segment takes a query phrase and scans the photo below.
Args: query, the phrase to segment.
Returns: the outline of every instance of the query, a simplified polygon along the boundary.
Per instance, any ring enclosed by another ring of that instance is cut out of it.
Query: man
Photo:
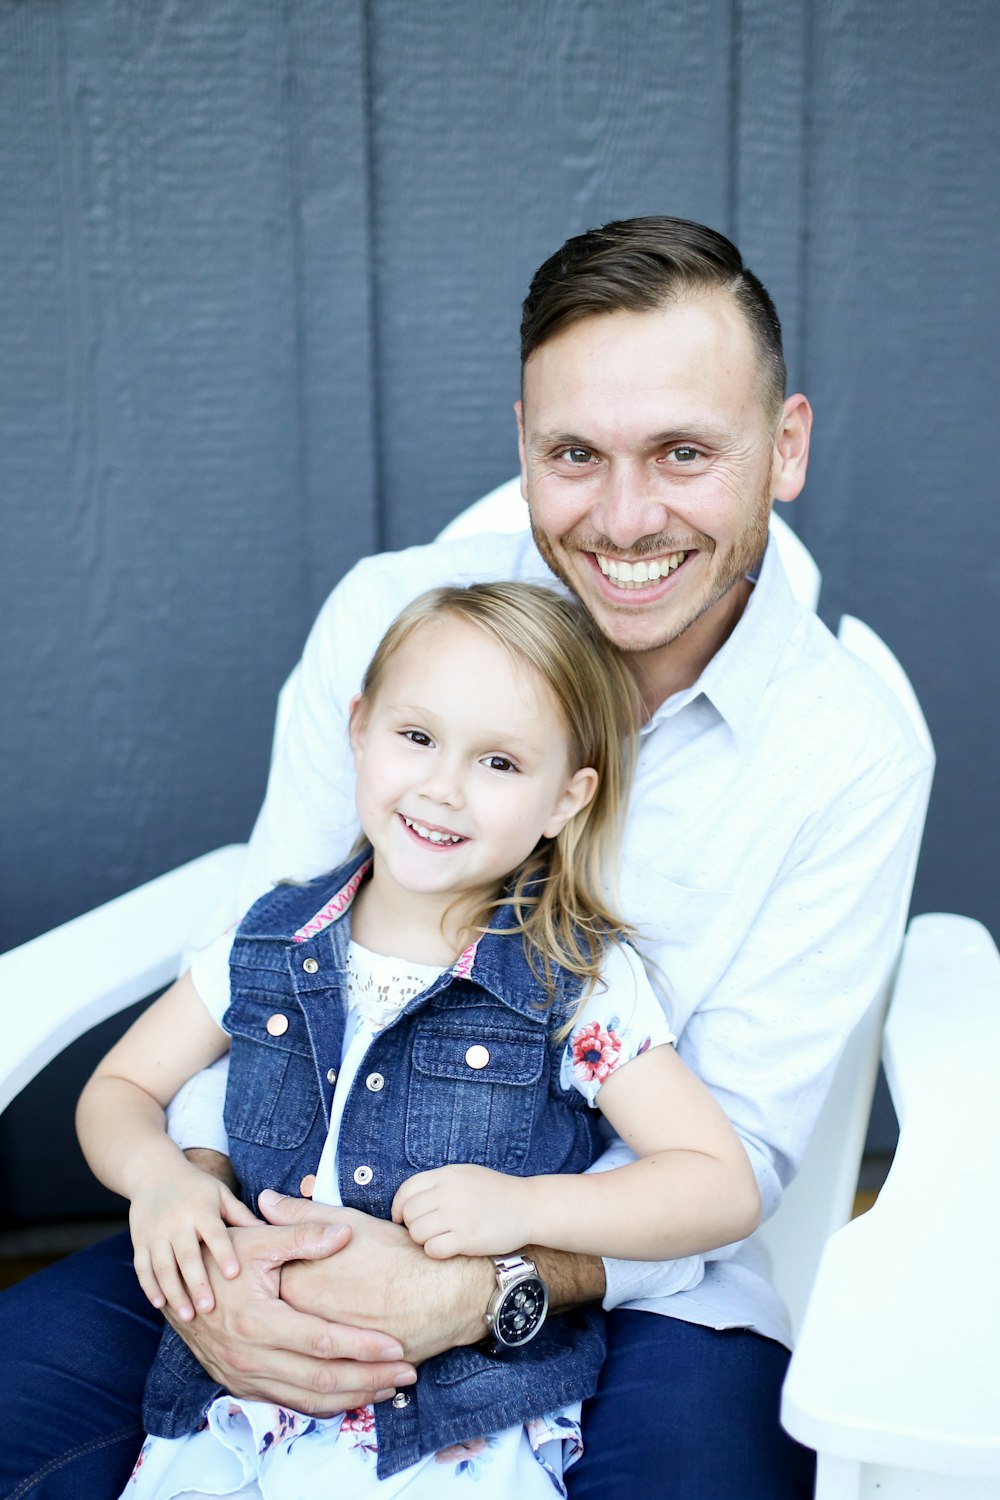
[[[794,500],[805,481],[812,413],[803,395],[786,397],[780,326],[769,297],[726,239],[699,225],[659,217],[617,223],[571,240],[537,272],[524,307],[522,400],[517,407],[523,484],[534,538],[476,538],[365,560],[334,590],[308,640],[291,720],[251,843],[245,898],[282,876],[309,876],[338,862],[356,833],[344,714],[375,641],[406,599],[439,582],[501,577],[561,578],[634,667],[647,712],[623,858],[621,901],[659,972],[682,1054],[716,1092],[745,1143],[768,1215],[798,1164],[840,1047],[887,972],[897,944],[930,766],[892,698],[793,600],[766,531],[772,500]],[[602,1298],[608,1310],[609,1353],[599,1393],[584,1410],[585,1456],[566,1475],[572,1497],[667,1496],[685,1500],[772,1500],[811,1493],[808,1457],[779,1431],[778,1396],[787,1358],[787,1324],[751,1241],[694,1261],[643,1267],[530,1250],[557,1306]],[[262,1206],[274,1226],[239,1232],[242,1277],[216,1286],[220,1307],[181,1330],[199,1360],[224,1387],[322,1414],[389,1399],[400,1422],[420,1424],[408,1387],[417,1361],[479,1338],[498,1272],[490,1260],[427,1261],[398,1227],[356,1213],[278,1199]],[[9,1374],[7,1391],[26,1390],[8,1460],[19,1498],[112,1493],[140,1430],[136,1389],[153,1354],[156,1322],[128,1285],[120,1246],[57,1267],[11,1296],[4,1327],[35,1328],[34,1350]],[[58,1356],[101,1388],[101,1410],[85,1418],[53,1368]],[[24,1439],[24,1425],[59,1407],[65,1436]],[[80,1311],[87,1294],[102,1298],[103,1312]],[[197,1127],[188,1142],[213,1144]]]

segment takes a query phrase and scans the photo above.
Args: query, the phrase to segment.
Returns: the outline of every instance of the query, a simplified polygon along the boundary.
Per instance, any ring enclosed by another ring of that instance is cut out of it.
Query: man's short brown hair
[[[694,222],[663,215],[615,221],[570,239],[537,270],[523,305],[521,329],[521,370],[537,348],[572,323],[604,312],[653,310],[689,295],[717,288],[728,292],[744,313],[758,349],[763,378],[763,399],[769,414],[776,418],[786,394],[786,372],[780,322],[772,299],[756,275],[746,267],[736,246],[720,233]]]

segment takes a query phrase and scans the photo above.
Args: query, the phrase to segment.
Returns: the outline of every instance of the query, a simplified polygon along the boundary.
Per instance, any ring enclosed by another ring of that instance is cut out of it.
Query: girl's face
[[[530,853],[542,836],[554,837],[575,812],[587,804],[597,788],[597,772],[569,766],[567,733],[559,710],[545,684],[529,667],[516,665],[504,649],[478,629],[446,613],[418,627],[389,660],[373,700],[357,698],[351,705],[351,737],[357,774],[356,801],[361,824],[376,853],[375,876],[415,895],[490,893]]]

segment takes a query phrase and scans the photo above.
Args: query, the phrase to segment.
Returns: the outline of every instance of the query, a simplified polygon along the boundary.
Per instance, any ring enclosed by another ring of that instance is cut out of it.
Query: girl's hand
[[[462,1164],[448,1166],[417,1174],[404,1182],[396,1193],[392,1207],[392,1221],[405,1224],[413,1240],[432,1258],[445,1259],[460,1255],[503,1255],[532,1242],[531,1215],[534,1179],[511,1177],[479,1166]]]
[[[142,1289],[154,1307],[168,1307],[179,1320],[190,1321],[197,1311],[210,1312],[215,1305],[203,1258],[205,1250],[211,1254],[223,1275],[230,1279],[239,1275],[239,1261],[226,1225],[253,1227],[259,1222],[249,1209],[222,1183],[182,1159],[169,1171],[158,1170],[148,1188],[132,1197],[129,1219],[134,1251],[134,1266]]]

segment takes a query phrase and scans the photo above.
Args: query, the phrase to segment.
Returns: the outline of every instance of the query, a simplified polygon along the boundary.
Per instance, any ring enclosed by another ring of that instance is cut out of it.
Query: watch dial
[[[515,1347],[529,1340],[540,1324],[546,1310],[546,1294],[542,1281],[536,1277],[528,1277],[516,1284],[503,1299],[496,1321],[496,1335],[503,1344]]]

